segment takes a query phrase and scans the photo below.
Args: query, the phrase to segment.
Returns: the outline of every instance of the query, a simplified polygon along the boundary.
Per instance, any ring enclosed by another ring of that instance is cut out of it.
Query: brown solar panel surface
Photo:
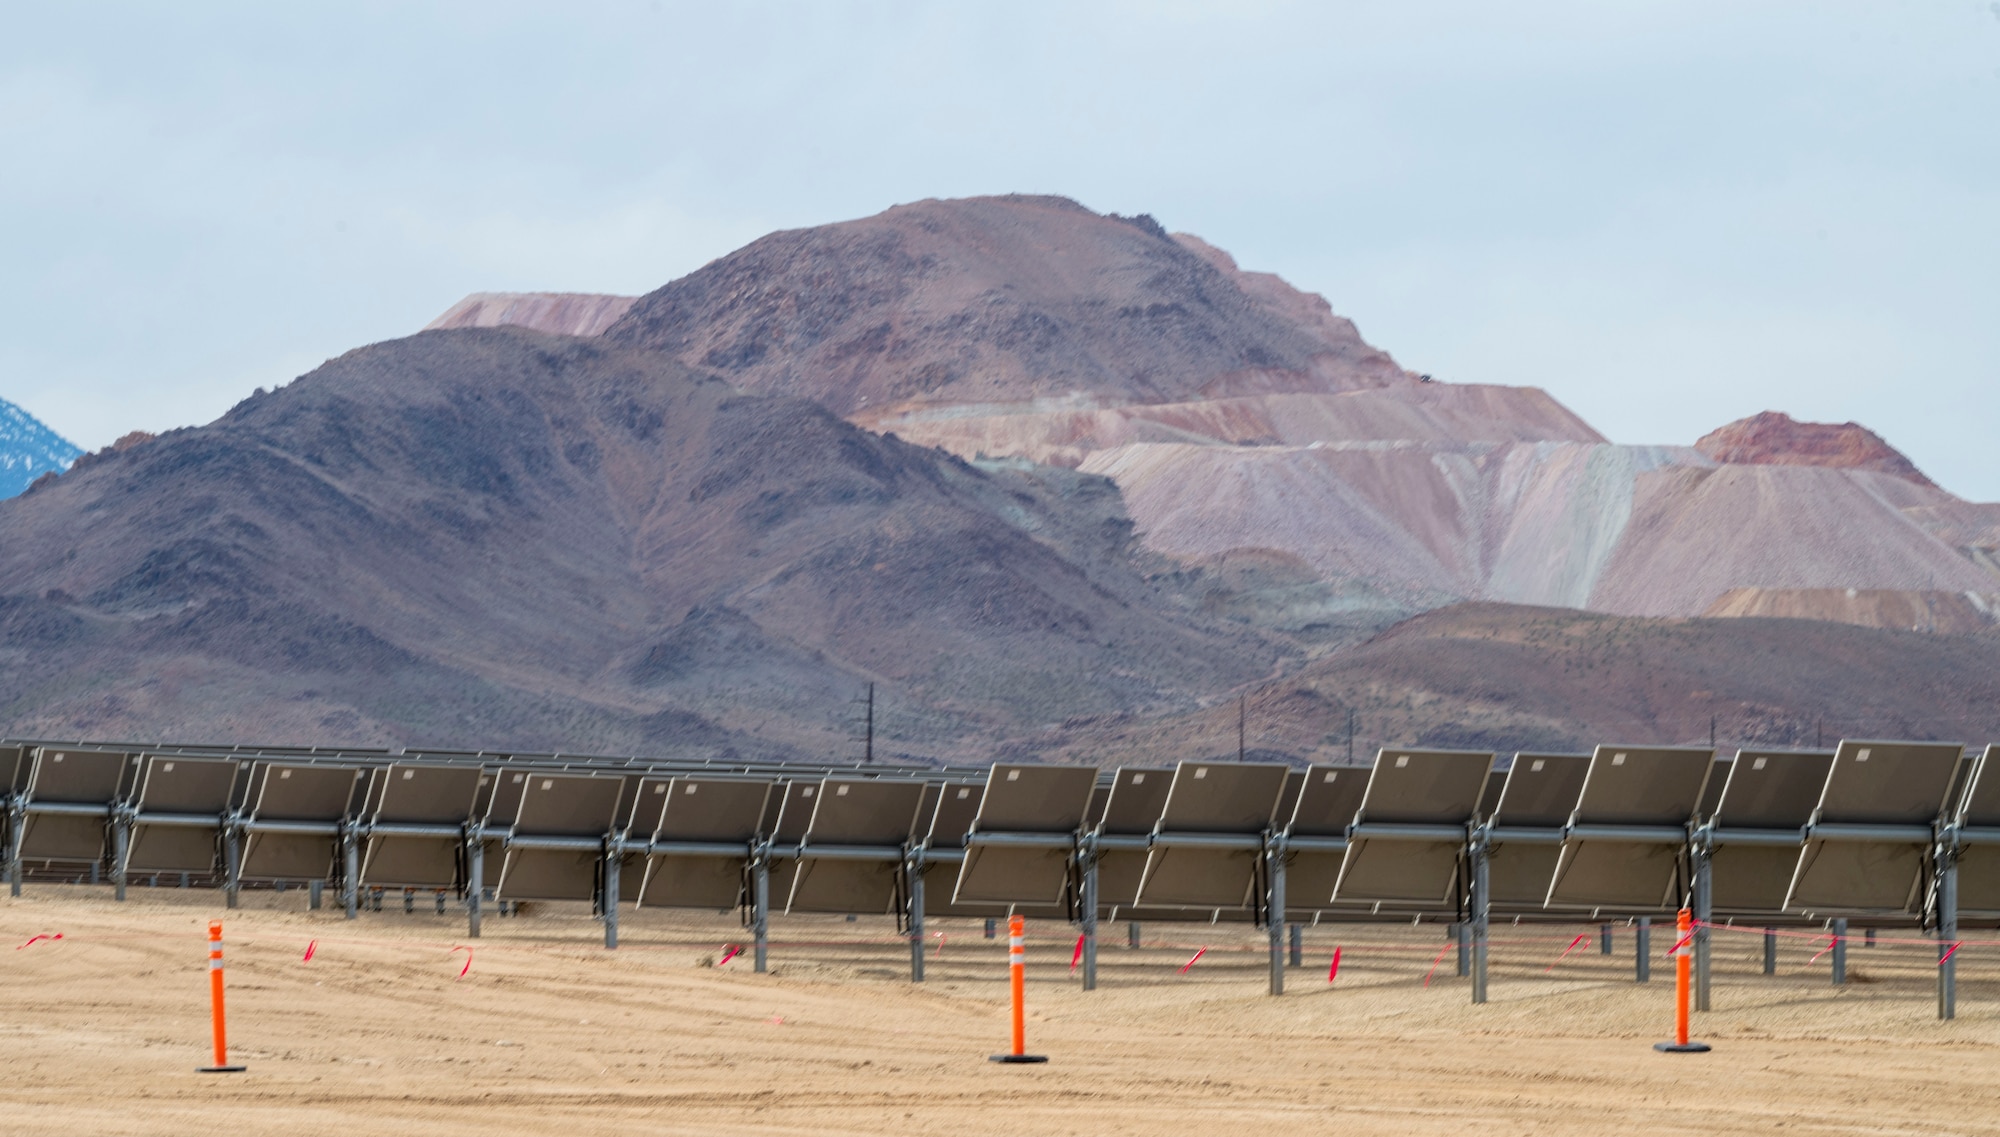
[[[1358,816],[1358,824],[1462,826],[1473,818],[1495,759],[1492,753],[1385,749],[1378,754]],[[1337,901],[1404,901],[1428,905],[1445,903],[1456,885],[1464,841],[1462,837],[1449,841],[1382,839],[1356,834],[1347,849],[1333,898]]]
[[[1725,838],[1710,856],[1714,906],[1721,911],[1774,911],[1783,906],[1798,860],[1799,846],[1729,845],[1725,835],[1731,830],[1799,830],[1808,822],[1818,802],[1834,753],[1744,750],[1732,761],[1713,819]]]
[[[1818,804],[1815,825],[1888,825],[1927,827],[1939,816],[1954,779],[1963,748],[1959,744],[1843,741],[1838,748]],[[1922,899],[1927,838],[1904,841],[1852,841],[1812,836],[1799,854],[1786,902],[1787,907],[1814,910],[1912,911]]]
[[[1098,779],[1096,768],[997,764],[991,770],[975,825],[979,833],[1032,833],[1063,837],[1076,832],[1082,824]],[[1069,876],[1070,848],[1029,848],[971,844],[955,881],[952,903],[1055,903],[1061,898]]]
[[[1706,749],[1599,746],[1593,755],[1576,810],[1577,825],[1683,827],[1692,819],[1714,764],[1712,752]],[[1593,837],[1565,841],[1546,901],[1549,906],[1609,907],[1626,910],[1646,910],[1670,907],[1679,899],[1683,844]]]
[[[1270,824],[1289,769],[1279,764],[1183,762],[1177,768],[1159,824],[1160,833],[1257,835]],[[1259,850],[1156,844],[1149,852],[1137,902],[1145,906],[1236,907],[1248,903],[1255,879]]]
[[[1502,785],[1501,793],[1492,816],[1496,827],[1557,828],[1567,824],[1578,803],[1591,760],[1591,755],[1540,753],[1517,753]],[[1544,878],[1536,899],[1545,894],[1547,882]]]
[[[126,863],[127,872],[210,872],[216,866],[221,815],[229,808],[232,790],[241,766],[236,761],[157,756],[144,758],[137,806],[141,819],[132,828]],[[148,813],[215,816],[216,824],[201,827],[148,825],[142,819]]]

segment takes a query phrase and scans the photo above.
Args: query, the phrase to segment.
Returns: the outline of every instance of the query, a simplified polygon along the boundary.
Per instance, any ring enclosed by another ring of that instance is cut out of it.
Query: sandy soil
[[[1149,924],[1146,948],[1125,949],[1123,925],[1107,928],[1103,988],[1085,995],[1066,974],[1072,940],[1064,928],[1031,926],[1029,1049],[1051,1056],[1047,1067],[997,1067],[985,1058],[1005,1046],[1004,948],[967,921],[939,922],[946,939],[926,985],[906,982],[906,951],[883,921],[783,920],[768,976],[736,961],[714,968],[721,944],[743,938],[732,917],[681,913],[628,915],[624,949],[604,952],[588,915],[572,910],[490,922],[464,979],[461,918],[391,910],[348,924],[333,913],[304,913],[301,894],[251,896],[228,920],[230,1028],[242,1076],[197,1075],[208,1054],[204,925],[221,910],[214,894],[138,893],[121,907],[99,889],[31,887],[21,900],[0,899],[3,1000],[0,1132],[96,1134],[901,1133],[994,1132],[1009,1134],[1435,1133],[2000,1132],[2000,947],[1967,946],[1960,1019],[1936,1023],[1925,947],[1854,948],[1851,967],[1862,981],[1834,989],[1810,939],[1786,940],[1778,977],[1757,974],[1758,938],[1726,935],[1718,947],[1717,1010],[1695,1020],[1714,1054],[1670,1057],[1650,1049],[1670,1025],[1671,983],[1632,984],[1629,933],[1606,958],[1591,943],[1547,971],[1577,929],[1499,928],[1492,1004],[1474,1008],[1448,954],[1424,985],[1443,940],[1440,928],[1314,928],[1285,997],[1269,999],[1250,930]],[[1337,983],[1324,974],[1334,944],[1344,949]],[[1178,968],[1202,945],[1211,950],[1183,977]]]

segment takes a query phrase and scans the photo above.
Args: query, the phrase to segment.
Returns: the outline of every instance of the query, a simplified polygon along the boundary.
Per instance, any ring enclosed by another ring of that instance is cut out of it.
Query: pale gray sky
[[[1444,379],[1543,385],[1619,442],[1688,442],[1716,424],[1765,409],[1870,425],[1958,494],[2000,500],[2000,110],[2000,5],[1986,1],[1288,3],[1283,0],[959,3],[201,4],[180,5],[14,5],[0,57],[0,392],[90,449],[130,431],[209,421],[255,387],[279,384],[350,347],[414,331],[468,291],[554,289],[643,293],[767,231],[853,217],[924,197],[1015,191],[1066,193],[1099,210],[1150,213],[1326,297],[1401,362]]]

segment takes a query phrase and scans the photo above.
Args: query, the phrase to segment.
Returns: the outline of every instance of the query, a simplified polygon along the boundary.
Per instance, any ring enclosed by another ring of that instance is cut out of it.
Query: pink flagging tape
[[[1813,963],[1833,950],[1839,943],[1839,937],[1829,935],[1825,938],[1828,940],[1827,945],[1809,959],[1808,964]]]
[[[719,967],[726,965],[733,959],[742,953],[743,949],[740,945],[733,944],[725,945],[725,951],[722,957],[716,966]]]
[[[1950,947],[1940,958],[1938,962],[1939,966],[1951,958],[1954,953],[1963,945],[1964,941],[1955,941]]]
[[[1687,935],[1676,941],[1667,953],[1669,957],[1678,956],[1694,939],[1694,932],[1690,931]]]
[[[1076,941],[1070,966],[1070,971],[1074,972],[1078,966],[1083,954],[1085,945],[1085,935],[1079,935]]]
[[[302,958],[302,962],[310,962],[313,958],[316,952],[317,940],[315,939],[310,941],[305,950]]]
[[[1332,959],[1327,978],[1328,983],[1332,983],[1336,980],[1340,965],[1341,959],[1341,948],[1337,945],[1332,955]]]
[[[1426,974],[1423,985],[1427,988],[1431,983],[1432,979],[1442,960],[1457,944],[1448,944],[1437,953],[1429,970]]]
[[[1545,974],[1553,972],[1557,965],[1580,946],[1588,942],[1589,936],[1586,932],[1576,936],[1558,957],[1556,961],[1552,962],[1545,970]]]
[[[459,951],[464,951],[466,955],[466,960],[458,975],[461,980],[468,973],[473,957],[473,948],[462,945],[452,947],[450,954],[454,954]]]
[[[38,942],[59,940],[63,939],[63,933],[39,934],[31,938],[22,944],[17,946],[16,951],[21,950]]]
[[[1179,970],[1179,974],[1186,974],[1193,965],[1208,952],[1208,947],[1202,946]]]
[[[939,931],[934,934],[937,940],[937,947],[935,957],[941,959],[946,940],[946,932]]]

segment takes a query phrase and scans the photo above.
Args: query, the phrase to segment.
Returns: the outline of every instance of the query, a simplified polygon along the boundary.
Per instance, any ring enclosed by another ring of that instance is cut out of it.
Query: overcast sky
[[[769,230],[850,218],[918,198],[1016,191],[1065,193],[1098,210],[1150,213],[1328,298],[1372,342],[1439,379],[1543,385],[1616,441],[1688,443],[1717,424],[1765,409],[1874,427],[1953,492],[2000,500],[2000,2],[1979,1],[1290,3],[1284,2],[725,3],[212,5],[14,5],[0,41],[0,392],[89,449],[128,431],[198,423],[351,347],[413,332],[469,291],[647,291]]]

